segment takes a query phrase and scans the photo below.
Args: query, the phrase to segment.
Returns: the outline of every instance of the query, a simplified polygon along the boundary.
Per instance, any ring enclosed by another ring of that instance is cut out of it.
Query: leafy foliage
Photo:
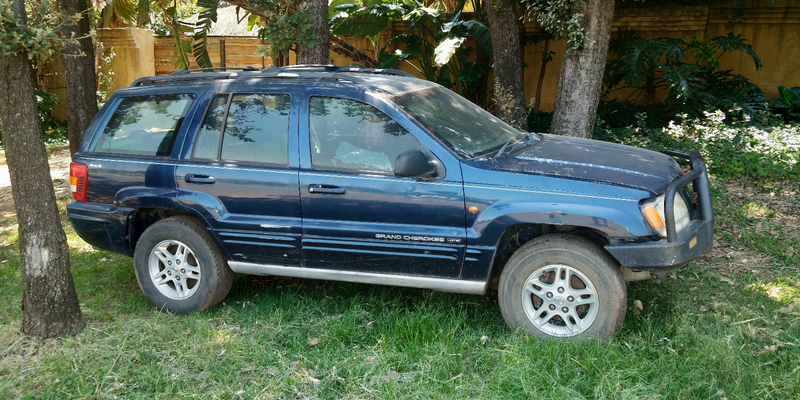
[[[200,68],[212,67],[207,50],[207,33],[217,18],[217,9],[219,5],[219,0],[198,0],[196,3],[170,0],[114,0],[112,6],[114,18],[136,26],[147,26],[155,30],[159,34],[172,34],[175,50],[175,67],[185,69],[189,67],[189,55],[194,56],[196,62]],[[195,12],[199,8],[199,17],[197,23],[193,24],[180,20]],[[105,17],[109,7],[102,12]],[[160,14],[160,18],[153,18],[156,14]]]
[[[553,116],[553,112],[546,112],[542,111],[534,112],[531,108],[527,115],[528,129],[526,129],[530,132],[543,133],[549,132],[551,127]]]
[[[288,57],[289,51],[295,43],[302,43],[310,48],[317,45],[317,41],[311,29],[311,25],[314,18],[313,8],[307,8],[293,12],[286,6],[278,2],[270,2],[266,1],[257,4],[265,11],[265,17],[252,14],[248,17],[248,29],[252,29],[255,25],[259,27],[259,36],[269,42],[269,47],[259,50],[265,55],[270,56],[274,59],[281,55]]]
[[[613,126],[623,126],[632,124],[633,110],[645,111],[649,117],[651,125],[662,125],[677,114],[684,113],[694,118],[702,117],[704,111],[719,109],[731,110],[730,114],[746,114],[752,118],[764,109],[765,99],[762,90],[742,76],[721,69],[720,57],[731,52],[744,52],[752,58],[758,70],[762,67],[761,61],[752,48],[741,35],[707,36],[702,40],[695,37],[689,40],[679,38],[663,37],[645,40],[634,31],[621,30],[618,37],[610,42],[610,52],[618,57],[608,61],[604,78],[604,103],[601,107],[601,116]],[[617,90],[630,93],[623,101],[609,101],[608,97]],[[664,100],[659,100],[658,96],[664,96]]]
[[[24,52],[30,60],[39,60],[44,61],[63,54],[67,44],[77,42],[77,38],[65,38],[60,34],[64,26],[75,24],[80,18],[80,14],[75,15],[64,18],[53,7],[49,1],[28,1],[28,18],[27,23],[15,17],[11,0],[0,0],[0,49],[3,55],[14,55]]]
[[[568,48],[576,49],[584,45],[591,45],[594,41],[591,37],[587,36],[580,25],[585,15],[579,13],[573,12],[573,8],[579,8],[586,0],[524,0],[523,3],[528,11],[528,18],[536,20],[544,30],[550,34],[553,40],[566,39]]]
[[[779,95],[780,96],[769,101],[769,105],[771,109],[783,117],[787,121],[800,121],[800,87],[789,88],[784,86],[778,86]]]
[[[481,106],[487,108],[489,90],[487,85],[492,55],[491,35],[487,26],[483,23],[481,5],[478,1],[473,2],[475,20],[463,20],[462,16],[465,0],[459,1],[448,20],[442,21],[443,10],[427,7],[421,0],[406,0],[382,3],[369,1],[364,4],[341,4],[333,8],[337,13],[332,19],[332,33],[336,35],[367,37],[375,43],[375,56],[381,68],[396,68],[401,61],[407,61],[428,79],[451,89]],[[377,47],[378,35],[385,29],[390,30],[392,39],[381,48]],[[392,22],[405,22],[411,33],[400,33],[394,30]],[[464,44],[467,37],[473,37],[477,46],[473,48]],[[403,47],[399,51],[390,50],[395,46]],[[410,63],[413,59],[417,64]]]
[[[127,26],[135,23],[137,19],[137,13],[139,12],[139,8],[135,0],[112,0],[109,6],[101,5],[102,9],[96,26],[104,28],[115,28]]]
[[[96,68],[97,72],[97,93],[98,109],[102,107],[108,100],[113,92],[113,78],[115,74],[113,70],[110,67],[112,61],[116,55],[113,47],[109,48],[106,48],[101,41],[97,41],[96,53],[98,60]]]
[[[726,124],[726,114],[719,110],[711,112],[705,112],[702,118],[692,118],[682,115],[676,121],[670,121],[666,128],[646,128],[646,116],[640,113],[635,116],[638,120],[638,126],[633,127],[597,129],[592,137],[597,139],[637,146],[659,151],[670,148],[688,151],[699,151],[705,158],[710,172],[720,177],[732,178],[749,177],[760,179],[800,179],[800,124],[786,124],[773,114],[767,111],[760,111],[753,121],[746,115],[740,118],[734,118]]]
[[[193,38],[192,49],[192,53],[195,57],[196,62],[200,68],[208,68],[212,67],[211,61],[207,51],[207,33],[211,28],[212,23],[217,22],[217,9],[219,5],[219,0],[198,0],[197,5],[203,8],[196,23]]]

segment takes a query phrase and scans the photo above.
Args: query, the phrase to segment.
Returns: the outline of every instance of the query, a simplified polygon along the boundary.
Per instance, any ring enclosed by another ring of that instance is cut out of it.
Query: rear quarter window
[[[194,94],[165,94],[159,95],[135,96],[124,98],[103,130],[94,151],[98,153],[167,157],[171,154],[177,132],[188,108],[194,98]]]

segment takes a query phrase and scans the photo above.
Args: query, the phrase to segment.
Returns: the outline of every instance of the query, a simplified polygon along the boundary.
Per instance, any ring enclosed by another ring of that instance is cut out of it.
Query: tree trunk
[[[23,290],[22,308],[23,312],[22,330],[27,334],[38,337],[47,338],[77,333],[84,327],[72,277],[70,272],[69,253],[66,237],[61,225],[45,150],[40,131],[40,124],[34,88],[34,76],[30,60],[25,52],[9,56],[0,54],[0,92],[5,94],[0,101],[0,119],[18,222]],[[13,5],[16,18],[25,22],[24,0],[13,0]]]
[[[566,50],[561,71],[551,130],[555,134],[589,138],[592,134],[602,87],[602,80],[607,57],[612,27],[615,0],[587,0],[580,8],[573,11],[584,14],[581,25],[585,32],[594,42],[590,44],[586,44],[574,50],[569,48]]]
[[[310,7],[314,8],[314,17],[311,28],[313,34],[317,39],[317,45],[313,47],[309,47],[301,43],[297,43],[296,47],[297,59],[297,64],[328,64],[330,59],[329,50],[328,2],[326,0],[301,0],[298,5],[298,11]]]
[[[495,113],[500,119],[513,126],[527,129],[524,92],[522,74],[521,50],[519,36],[519,19],[516,12],[515,1],[509,0],[486,0],[486,7],[487,17],[492,38],[494,58],[494,73],[495,87],[494,91]]]
[[[76,44],[70,44],[63,59],[65,74],[68,117],[68,134],[71,155],[75,154],[79,148],[86,130],[98,111],[96,92],[96,78],[94,49],[91,36],[89,38],[90,28],[89,14],[85,13],[88,6],[86,0],[58,0],[58,6],[64,16],[68,16],[83,12],[81,20],[75,25],[64,27],[63,31],[64,37],[84,37]]]

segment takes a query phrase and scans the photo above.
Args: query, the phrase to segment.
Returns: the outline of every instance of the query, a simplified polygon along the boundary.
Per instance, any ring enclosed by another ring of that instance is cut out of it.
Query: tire
[[[567,234],[555,234],[537,238],[527,243],[515,252],[502,271],[498,288],[499,303],[505,321],[512,330],[520,329],[531,335],[547,338],[567,337],[608,339],[620,328],[625,317],[627,302],[626,286],[616,261],[603,249],[589,240]]]
[[[137,281],[145,296],[155,307],[174,313],[185,314],[210,308],[220,303],[227,295],[231,287],[234,274],[228,266],[226,261],[202,224],[192,217],[184,216],[177,216],[161,220],[148,227],[141,236],[136,246],[134,254],[134,264]]]

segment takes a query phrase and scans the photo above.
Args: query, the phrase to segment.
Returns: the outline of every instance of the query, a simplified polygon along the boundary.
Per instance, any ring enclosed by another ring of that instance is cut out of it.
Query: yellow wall
[[[746,8],[740,24],[729,24],[727,20],[715,17],[723,11],[719,8],[712,8],[709,12],[709,18],[705,33],[712,36],[725,35],[729,32],[742,35],[753,47],[763,64],[763,68],[757,71],[751,57],[738,53],[723,56],[723,69],[729,69],[746,77],[763,90],[767,100],[778,96],[777,87],[781,85],[789,87],[800,86],[800,2],[789,0],[775,0],[774,4],[763,4],[763,2],[750,2],[756,6]]]
[[[60,100],[50,112],[51,118],[62,122],[67,120],[66,97],[66,83],[64,73],[63,58],[54,58],[45,63],[38,66],[37,71],[37,84],[40,89],[59,96]]]

